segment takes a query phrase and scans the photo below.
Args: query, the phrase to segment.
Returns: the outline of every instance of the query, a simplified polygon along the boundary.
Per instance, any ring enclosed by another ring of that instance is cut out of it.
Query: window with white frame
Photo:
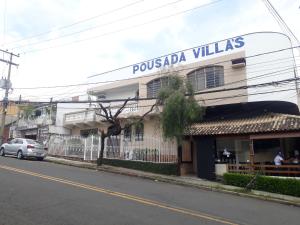
[[[130,125],[126,125],[124,129],[124,141],[131,141],[132,127]]]
[[[157,78],[147,83],[147,97],[149,98],[153,98],[157,97],[157,95],[159,91],[161,88],[162,87],[167,85],[168,81],[168,77],[160,77],[162,78]]]
[[[143,141],[144,133],[144,124],[142,123],[140,123],[136,125],[135,128],[135,141]]]
[[[207,88],[212,88],[222,86],[224,85],[224,67],[222,66],[206,66],[208,67],[203,67],[193,71],[186,75],[188,80],[192,85],[194,89],[194,91],[199,91],[203,90]]]

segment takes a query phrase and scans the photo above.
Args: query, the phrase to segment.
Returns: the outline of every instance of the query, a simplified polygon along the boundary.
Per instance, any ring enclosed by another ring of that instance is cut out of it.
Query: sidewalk
[[[222,184],[222,183],[204,180],[196,177],[184,176],[170,176],[157,174],[135,170],[124,168],[104,165],[100,167],[97,167],[96,163],[78,161],[55,157],[47,156],[45,160],[46,161],[66,165],[97,170],[102,171],[120,174],[123,175],[138,177],[152,180],[157,181],[170,183],[187,186],[208,190],[232,194],[246,197],[250,197],[260,199],[297,206],[300,207],[300,198],[291,196],[259,191],[254,190],[247,192],[243,188],[227,185]]]

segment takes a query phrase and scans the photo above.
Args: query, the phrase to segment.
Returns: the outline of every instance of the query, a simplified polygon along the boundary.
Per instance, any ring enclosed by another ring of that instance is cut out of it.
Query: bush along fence
[[[159,138],[145,137],[141,140],[127,139],[120,135],[121,136],[114,136],[105,140],[104,158],[111,159],[118,159],[132,161],[138,161],[158,163],[177,163],[177,144],[173,141],[166,141]],[[78,136],[66,136],[52,135],[49,140],[48,151],[50,155],[77,158],[84,160],[96,160],[99,156],[100,152],[101,140],[100,136],[90,136],[86,138]]]
[[[248,187],[251,189],[258,190],[275,193],[289,195],[293,196],[300,197],[300,181],[299,179],[291,178],[279,178],[266,176],[256,175],[258,176],[252,175],[241,174],[231,173],[225,173],[223,176],[225,184],[241,187],[245,188]],[[247,184],[251,183],[251,185],[250,186]]]
[[[179,165],[176,163],[156,163],[150,162],[136,161],[132,161],[116,159],[111,159],[105,158],[107,159],[103,159],[103,163],[107,165],[115,166],[144,171],[147,172],[162,174],[171,175],[179,175]]]

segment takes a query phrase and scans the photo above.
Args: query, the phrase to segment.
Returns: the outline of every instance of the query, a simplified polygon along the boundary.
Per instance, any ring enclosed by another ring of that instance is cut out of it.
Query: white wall
[[[89,107],[89,104],[83,103],[58,103],[57,105],[57,109],[55,126],[52,126],[50,129],[51,133],[62,134],[70,134],[70,133],[69,129],[63,127],[64,115],[67,113],[82,111]]]
[[[255,33],[244,36],[245,40],[245,51],[247,64],[246,68],[247,74],[247,85],[252,85],[274,81],[278,81],[295,77],[294,72],[294,68],[295,63],[293,55],[293,50],[291,49],[274,53],[253,57],[252,56],[268,52],[270,52],[291,47],[291,43],[289,38],[283,34],[279,33],[273,33]],[[297,104],[297,95],[295,82],[292,82],[288,85],[270,86],[262,88],[254,88],[248,89],[248,102],[257,101],[275,100],[284,101],[288,101]],[[254,95],[261,92],[274,92],[270,94]],[[289,91],[278,92],[279,90],[294,89]],[[256,76],[262,76],[259,78]]]
[[[294,78],[293,66],[296,64],[293,55],[293,50],[291,49],[271,54],[267,54],[259,56],[254,56],[263,53],[291,47],[291,43],[288,37],[281,33],[273,32],[256,32],[209,43],[205,43],[201,45],[185,50],[174,53],[170,53],[165,56],[160,56],[155,59],[149,59],[142,62],[124,67],[116,72],[111,72],[102,76],[97,76],[88,78],[88,82],[96,82],[103,81],[104,77],[111,79],[117,75],[118,79],[129,78],[136,78],[154,73],[168,67],[161,66],[158,68],[147,69],[142,72],[140,69],[134,72],[134,68],[139,67],[143,64],[149,65],[159,59],[162,65],[166,58],[172,62],[172,54],[180,57],[183,53],[186,59],[172,65],[174,67],[187,65],[193,63],[215,58],[219,57],[222,62],[222,56],[240,52],[245,52],[246,60],[247,85],[253,85],[268,82],[277,81],[285,79]],[[254,88],[248,89],[248,102],[269,100],[276,101],[287,101],[298,104],[298,99],[295,82],[288,85],[282,86],[276,86],[260,88]],[[133,90],[128,90],[128,92],[118,91],[115,94],[111,93],[108,98],[116,98],[133,96]],[[284,89],[293,89],[289,91],[277,92]],[[263,94],[257,95],[262,92],[275,92],[273,93]],[[232,48],[228,48],[228,43],[232,45]],[[196,58],[195,52],[199,52]],[[260,76],[260,79],[255,77]]]

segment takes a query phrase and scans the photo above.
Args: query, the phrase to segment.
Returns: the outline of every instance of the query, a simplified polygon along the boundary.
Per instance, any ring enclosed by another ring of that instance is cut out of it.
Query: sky
[[[38,101],[60,100],[66,98],[85,94],[88,86],[78,86],[55,88],[50,88],[55,86],[68,85],[88,82],[88,77],[94,75],[184,49],[189,48],[243,34],[262,31],[275,31],[282,32],[278,24],[261,0],[112,0],[108,1],[90,0],[0,0],[0,49],[7,50],[19,55],[19,57],[13,57],[13,62],[18,63],[18,67],[13,66],[11,73],[12,89],[9,94],[9,99],[16,100],[21,95],[23,100]],[[270,1],[293,32],[300,40],[300,0],[271,0]],[[105,73],[96,77],[100,81],[116,80],[120,78],[118,74]],[[0,72],[2,77],[6,77],[8,72],[8,65],[0,61]],[[0,57],[9,60],[9,55],[0,53]],[[4,90],[0,90],[3,99]],[[42,89],[36,87],[49,87]]]

